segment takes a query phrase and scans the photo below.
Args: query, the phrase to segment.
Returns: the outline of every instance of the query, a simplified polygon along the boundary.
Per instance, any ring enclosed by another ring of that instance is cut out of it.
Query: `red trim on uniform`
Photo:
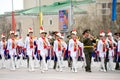
[[[40,54],[40,50],[38,50],[38,54]]]

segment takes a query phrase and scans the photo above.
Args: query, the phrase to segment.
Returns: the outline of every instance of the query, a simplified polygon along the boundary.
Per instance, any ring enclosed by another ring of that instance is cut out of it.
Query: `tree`
[[[0,19],[0,34],[4,33],[6,37],[6,39],[8,39],[10,35],[9,33],[11,29],[11,23],[8,22],[6,17],[4,16],[3,15]]]

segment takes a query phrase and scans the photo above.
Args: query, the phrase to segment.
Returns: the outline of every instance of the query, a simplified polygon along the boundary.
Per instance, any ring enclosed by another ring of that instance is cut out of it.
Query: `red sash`
[[[43,39],[43,44],[45,50],[47,47],[47,43],[45,38],[41,38]]]
[[[109,39],[110,43],[109,41],[110,44],[109,45],[112,50],[113,48],[113,43],[111,39]]]
[[[74,43],[74,51],[78,50],[77,49],[77,43],[76,39],[73,39]]]
[[[33,39],[34,38],[30,37],[30,48],[33,48]]]
[[[13,37],[12,42],[12,49],[16,48],[15,47],[15,39]]]
[[[59,38],[58,41],[58,51],[61,51],[61,42]]]
[[[106,50],[106,45],[105,40],[102,40],[103,44],[103,52],[107,51]]]
[[[6,41],[3,40],[2,43],[3,41],[3,49],[7,48],[6,47]]]

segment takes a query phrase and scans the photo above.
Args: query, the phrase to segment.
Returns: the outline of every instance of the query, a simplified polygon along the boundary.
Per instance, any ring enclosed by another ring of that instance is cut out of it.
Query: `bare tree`
[[[9,33],[11,29],[11,23],[8,23],[7,19],[4,15],[2,18],[1,16],[0,23],[0,34],[4,33],[6,37],[7,40],[9,37]]]

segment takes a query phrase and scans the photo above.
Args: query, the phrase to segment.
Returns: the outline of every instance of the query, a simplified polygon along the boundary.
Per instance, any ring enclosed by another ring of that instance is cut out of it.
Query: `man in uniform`
[[[95,42],[94,37],[90,34],[90,30],[88,29],[86,29],[83,33],[83,41],[82,39],[84,46],[84,50],[86,61],[86,67],[85,68],[86,72],[91,72],[91,61],[93,49],[93,42]]]

